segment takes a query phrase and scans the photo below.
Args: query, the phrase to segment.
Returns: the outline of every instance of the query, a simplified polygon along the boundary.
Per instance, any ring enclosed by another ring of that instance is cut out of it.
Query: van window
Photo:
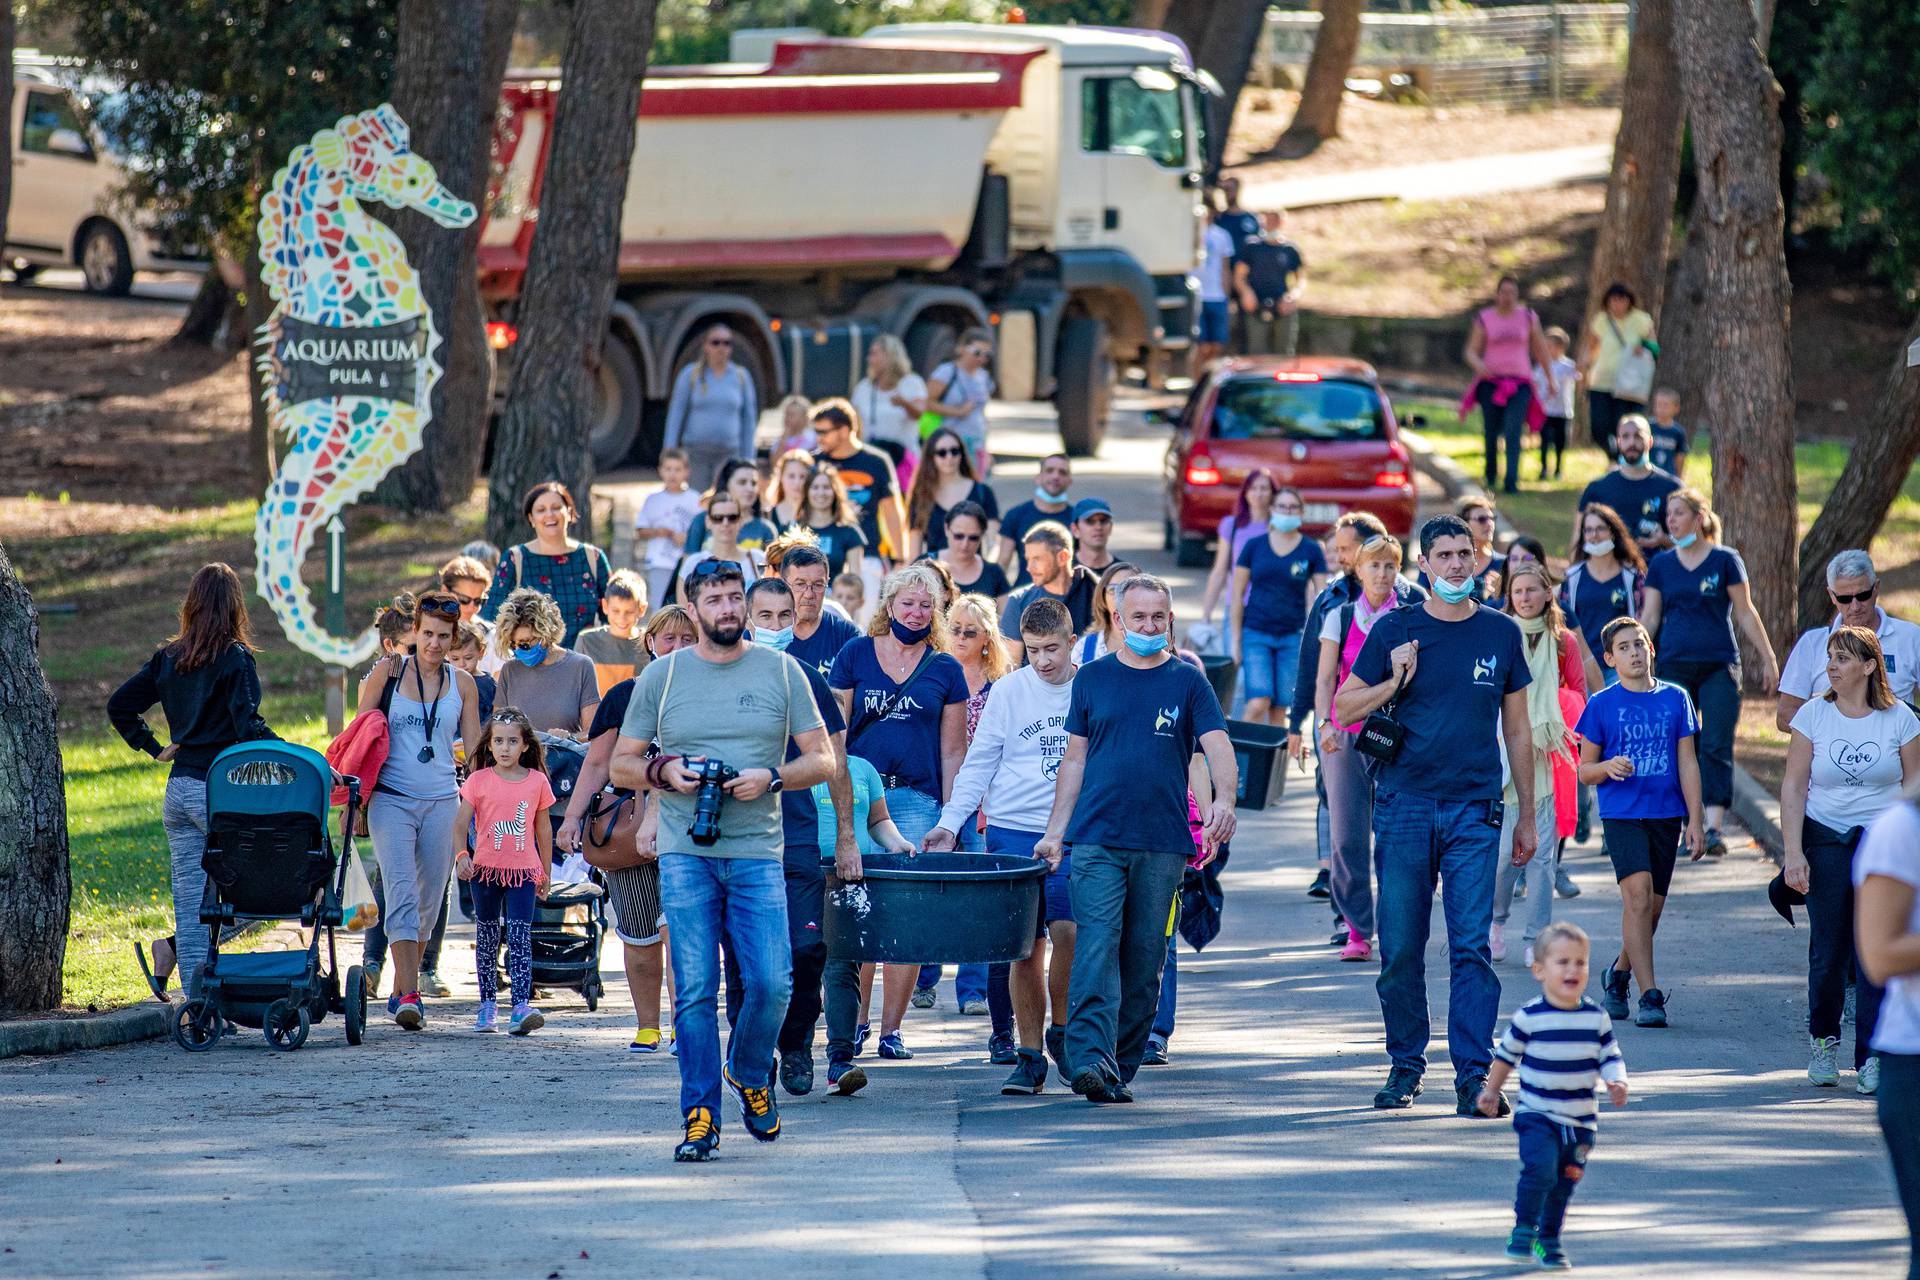
[[[1082,83],[1082,150],[1092,153],[1123,153],[1144,155],[1169,168],[1186,169],[1186,142],[1178,84],[1169,77],[1165,88],[1143,86],[1135,77],[1096,77]]]
[[[1384,410],[1376,389],[1363,383],[1347,381],[1280,381],[1270,376],[1236,378],[1222,387],[1213,412],[1210,435],[1219,440],[1280,439],[1311,441],[1360,441],[1385,439]]]
[[[26,95],[20,143],[21,152],[37,154],[57,154],[76,158],[93,159],[92,149],[84,126],[64,94],[41,90],[29,90]],[[53,152],[48,144],[52,133],[65,129],[77,134],[88,147],[83,157],[64,152]]]

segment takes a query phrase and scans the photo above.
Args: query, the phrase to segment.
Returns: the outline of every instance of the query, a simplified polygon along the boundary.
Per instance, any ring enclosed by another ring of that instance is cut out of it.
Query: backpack
[[[1623,562],[1621,566],[1621,578],[1627,590],[1626,618],[1638,618],[1645,584],[1631,566]],[[1571,563],[1561,585],[1561,607],[1570,618],[1573,614],[1578,582],[1585,573],[1585,562]]]
[[[387,719],[394,690],[405,670],[406,663],[403,657],[400,672],[388,679],[375,709],[357,713],[340,734],[329,745],[324,754],[329,765],[340,775],[359,778],[363,803],[370,800],[390,750],[390,733]],[[332,789],[330,805],[339,806],[346,804],[349,792],[343,784]]]

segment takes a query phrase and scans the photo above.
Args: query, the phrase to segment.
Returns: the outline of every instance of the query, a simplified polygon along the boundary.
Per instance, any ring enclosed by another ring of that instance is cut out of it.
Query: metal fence
[[[1368,13],[1363,16],[1361,37],[1352,75],[1377,77],[1385,84],[1397,75],[1432,104],[1489,104],[1516,107],[1564,103],[1603,105],[1618,104],[1627,58],[1629,4],[1560,3],[1410,14]],[[1282,82],[1283,69],[1296,84],[1310,57],[1321,19],[1317,12],[1269,10],[1263,43],[1256,57],[1254,77],[1271,86]]]

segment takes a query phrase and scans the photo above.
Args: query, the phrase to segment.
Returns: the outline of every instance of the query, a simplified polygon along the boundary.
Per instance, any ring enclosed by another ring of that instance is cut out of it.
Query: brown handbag
[[[603,791],[593,797],[585,816],[582,854],[590,865],[605,872],[636,867],[650,860],[641,855],[638,838],[643,816],[643,800],[635,793],[621,791],[609,792]]]

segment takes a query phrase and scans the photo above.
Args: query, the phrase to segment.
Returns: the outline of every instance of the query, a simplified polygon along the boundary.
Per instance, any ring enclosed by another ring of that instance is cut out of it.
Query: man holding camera
[[[775,1042],[792,991],[779,793],[825,781],[833,770],[832,749],[803,669],[784,652],[746,643],[745,583],[737,563],[708,559],[695,567],[685,584],[700,640],[650,664],[639,679],[610,768],[615,785],[660,792],[660,881],[669,929],[685,1137],[675,1150],[676,1161],[704,1161],[718,1148],[721,1078],[740,1098],[746,1128],[757,1141],[774,1141],[781,1128],[772,1088]],[[745,995],[722,1069],[716,1014],[722,940],[738,962]],[[647,744],[656,740],[661,753],[647,760]],[[800,753],[786,761],[789,737]]]

